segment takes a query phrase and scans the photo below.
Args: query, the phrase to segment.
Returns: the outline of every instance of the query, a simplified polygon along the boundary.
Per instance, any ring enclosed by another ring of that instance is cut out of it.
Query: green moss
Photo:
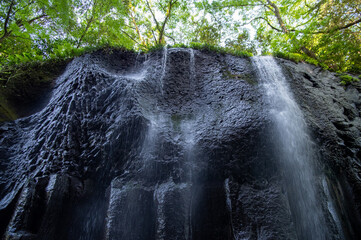
[[[359,79],[350,75],[346,74],[340,76],[341,81],[339,82],[343,85],[346,85],[350,84],[354,82],[358,82],[359,80]]]
[[[177,114],[173,114],[172,116],[171,114],[171,119],[174,131],[180,131],[181,129],[181,122],[185,120],[188,120],[193,118],[193,115],[191,114],[187,114],[181,115]]]
[[[6,65],[0,72],[0,85],[0,121],[14,120],[18,117],[25,116],[24,112],[28,112],[26,108],[31,108],[32,104],[43,95],[45,91],[47,91],[51,88],[52,84],[56,77],[62,73],[70,59],[65,60],[54,59],[43,62],[36,61],[19,65]]]
[[[243,76],[244,80],[246,80],[249,84],[253,85],[257,85],[258,83],[255,79],[251,74],[244,74]]]
[[[11,121],[17,119],[18,116],[16,114],[14,110],[9,104],[8,102],[1,93],[1,90],[0,92],[0,122],[7,121]]]
[[[154,52],[162,50],[165,46],[164,44],[156,44],[156,45],[148,47],[143,49],[144,52],[148,53],[150,52]]]
[[[296,63],[298,63],[305,60],[305,57],[303,55],[295,53],[286,53],[280,52],[276,52],[272,54],[274,55],[273,56],[285,59],[290,60]]]
[[[253,85],[257,85],[258,83],[251,74],[237,74],[231,73],[231,72],[228,68],[224,67],[226,68],[222,69],[222,74],[223,78],[228,79],[237,79],[246,81],[249,84]]]
[[[177,114],[173,114],[171,117],[172,125],[173,125],[173,129],[176,131],[180,131],[180,125],[183,118],[182,116]]]
[[[303,54],[295,53],[290,53],[276,52],[272,54],[274,55],[273,56],[285,59],[292,61],[296,63],[302,62],[306,62],[313,65],[321,67],[326,70],[330,70],[328,66],[325,64],[315,59],[309,57]]]
[[[169,47],[174,48],[190,48],[190,46],[182,43],[179,43],[177,44],[172,45]]]
[[[188,45],[184,44],[177,44],[169,46],[167,47],[170,48],[192,48],[197,50],[204,51],[213,52],[221,54],[229,54],[234,56],[243,57],[249,57],[253,56],[253,54],[247,51],[238,50],[231,48],[222,47],[209,44],[200,43],[196,42],[192,42]]]

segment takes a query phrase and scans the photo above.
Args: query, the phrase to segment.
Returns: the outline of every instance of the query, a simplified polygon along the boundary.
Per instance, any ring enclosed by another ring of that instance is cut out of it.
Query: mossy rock
[[[339,82],[343,85],[346,85],[350,84],[354,82],[358,82],[359,80],[359,79],[350,75],[346,74],[340,76],[341,81]]]
[[[258,83],[251,74],[239,74],[231,73],[231,71],[227,69],[224,69],[222,72],[223,77],[227,79],[237,79],[246,81],[248,84],[253,85],[257,85]]]
[[[181,129],[181,122],[185,120],[189,120],[193,118],[194,116],[191,114],[187,114],[181,115],[177,114],[173,114],[172,116],[171,114],[171,119],[174,131],[180,131]]]
[[[9,105],[8,101],[4,98],[0,90],[0,122],[6,121],[10,121],[14,120],[18,118],[17,114],[16,114],[14,109]]]
[[[23,117],[29,114],[32,106],[48,92],[51,90],[54,80],[64,71],[67,64],[70,60],[52,60],[45,62],[35,62],[14,66],[5,66],[0,72],[1,85],[0,96],[0,121],[6,121],[13,120],[19,117]]]

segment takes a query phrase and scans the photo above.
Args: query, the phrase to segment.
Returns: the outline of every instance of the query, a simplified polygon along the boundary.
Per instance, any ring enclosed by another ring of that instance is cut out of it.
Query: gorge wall
[[[33,115],[0,125],[0,233],[4,239],[107,239],[302,239],[297,226],[297,217],[292,211],[292,198],[287,188],[286,169],[281,168],[270,115],[270,104],[265,97],[266,92],[251,59],[189,49],[166,49],[144,55],[119,51],[108,53],[100,51],[74,59],[56,82],[43,108]],[[361,237],[360,223],[361,207],[361,154],[360,83],[342,86],[335,74],[307,64],[278,59],[295,99],[302,110],[316,157],[314,163],[316,196],[326,223],[327,239],[357,239]]]

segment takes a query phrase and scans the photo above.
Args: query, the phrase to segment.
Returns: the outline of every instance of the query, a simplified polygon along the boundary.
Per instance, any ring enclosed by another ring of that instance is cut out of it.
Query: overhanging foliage
[[[3,0],[0,4],[0,65],[47,59],[72,57],[83,53],[85,49],[107,46],[121,46],[128,49],[145,50],[166,44],[173,45],[197,43],[218,48],[222,47],[235,52],[246,52],[256,54],[257,50],[265,54],[275,53],[285,56],[296,56],[335,70],[360,72],[361,68],[361,2],[352,0],[217,0],[211,1],[199,0],[51,0]]]

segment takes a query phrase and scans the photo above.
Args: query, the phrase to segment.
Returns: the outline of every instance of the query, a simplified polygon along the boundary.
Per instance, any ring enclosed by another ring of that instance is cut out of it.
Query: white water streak
[[[257,68],[261,82],[267,94],[267,98],[269,102],[271,116],[275,126],[275,147],[280,151],[276,152],[285,176],[287,192],[293,217],[295,221],[296,229],[298,234],[301,239],[326,239],[327,231],[321,205],[317,198],[317,179],[315,175],[314,165],[315,155],[312,146],[311,140],[307,132],[307,127],[302,112],[295,101],[292,94],[289,89],[287,81],[281,69],[272,57],[254,57],[253,62]]]
[[[162,69],[162,71],[160,80],[161,90],[161,91],[163,95],[164,80],[164,76],[165,78],[167,64],[168,50],[167,46],[165,46],[163,52]]]

